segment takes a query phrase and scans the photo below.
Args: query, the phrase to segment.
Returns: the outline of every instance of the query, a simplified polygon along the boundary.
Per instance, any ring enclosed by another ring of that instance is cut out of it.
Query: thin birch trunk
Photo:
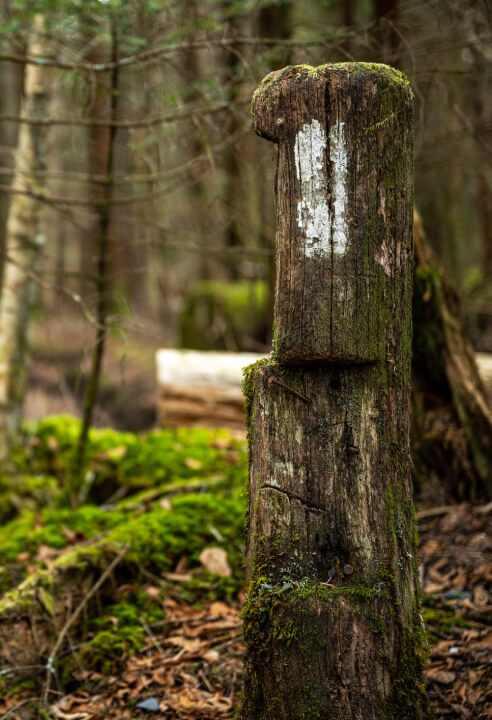
[[[239,160],[238,146],[231,144],[227,148],[224,154],[224,177],[223,200],[224,222],[224,243],[227,250],[236,249],[243,244],[240,229],[240,219],[241,215],[240,202],[240,193],[242,169]],[[240,57],[237,49],[232,45],[222,54],[223,60],[223,82],[226,89],[225,98],[228,103],[233,104],[238,97],[240,82]],[[223,11],[224,21],[228,29],[228,33],[232,39],[241,34],[242,25],[240,17],[236,17],[229,3],[223,3]],[[233,280],[240,280],[241,274],[237,254],[226,252],[226,264],[229,276]],[[226,137],[230,137],[239,130],[239,120],[237,114],[231,109],[224,124]]]
[[[0,460],[6,460],[10,448],[15,442],[20,428],[26,380],[26,367],[28,356],[28,329],[34,305],[36,287],[33,275],[39,265],[44,239],[40,231],[41,203],[26,194],[11,195],[5,242],[5,262],[0,311]],[[19,131],[12,188],[22,191],[40,193],[42,180],[37,173],[44,168],[46,127],[22,124]],[[49,100],[50,70],[41,64],[37,65],[31,64],[25,68],[25,90],[21,105],[21,115],[37,118],[46,117]],[[29,55],[47,56],[50,50],[44,37],[44,18],[38,14],[34,20],[29,49]]]

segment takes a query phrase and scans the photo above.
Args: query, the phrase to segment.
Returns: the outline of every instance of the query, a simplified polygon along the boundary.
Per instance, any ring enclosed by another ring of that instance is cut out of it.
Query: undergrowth
[[[87,455],[87,465],[83,486],[76,488],[70,487],[69,480],[79,429],[79,421],[69,416],[46,417],[38,423],[26,423],[22,444],[12,453],[10,473],[0,477],[0,522],[8,521],[27,507],[33,509],[50,506],[56,508],[86,504],[111,505],[117,501],[143,491],[152,491],[163,485],[213,483],[226,490],[243,483],[246,454],[245,443],[233,439],[228,431],[199,428],[156,430],[141,435],[120,432],[109,429],[93,429],[90,434]]]
[[[58,585],[65,572],[98,578],[121,547],[128,547],[124,560],[85,614],[84,624],[78,630],[78,661],[108,674],[124,653],[140,649],[148,636],[146,628],[166,621],[163,600],[169,591],[190,603],[236,597],[243,583],[243,529],[247,464],[245,443],[232,437],[227,430],[190,429],[158,430],[140,436],[108,430],[91,430],[85,486],[75,499],[67,482],[78,432],[78,421],[70,417],[52,417],[25,427],[24,444],[13,453],[13,473],[0,477],[0,595],[0,615],[17,600],[23,612],[36,595],[22,590],[35,587],[39,575],[42,590],[37,598],[50,596],[44,606],[56,608]],[[212,574],[200,565],[199,556],[204,547],[224,548],[231,571],[230,578]],[[65,685],[70,683],[75,659],[69,652],[58,669]],[[179,566],[186,569],[184,581],[176,582],[165,577]],[[46,573],[55,578],[52,591],[45,581]]]

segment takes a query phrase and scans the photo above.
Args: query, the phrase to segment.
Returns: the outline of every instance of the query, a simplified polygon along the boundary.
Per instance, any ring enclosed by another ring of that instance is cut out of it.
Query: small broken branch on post
[[[249,586],[244,622],[246,644],[245,697],[240,720],[297,720],[302,717],[424,720],[429,714],[422,681],[426,646],[419,612],[414,511],[410,478],[409,433],[412,274],[413,96],[404,75],[386,65],[344,63],[336,65],[288,67],[267,76],[254,95],[252,110],[255,132],[278,145],[276,187],[277,229],[277,275],[273,361],[252,366],[245,376],[250,444],[250,485],[247,563]],[[297,398],[310,405],[316,399],[316,412],[298,412]],[[273,383],[289,392],[269,392]]]
[[[294,389],[289,386],[283,382],[271,376],[268,380],[269,384],[275,384],[286,389],[298,397],[306,403],[311,405],[312,400]]]

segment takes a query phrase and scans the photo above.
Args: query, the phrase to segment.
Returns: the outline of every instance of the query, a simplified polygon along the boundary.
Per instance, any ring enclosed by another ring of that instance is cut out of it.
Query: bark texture
[[[279,143],[277,184],[278,244],[275,356],[249,369],[244,385],[248,403],[250,447],[250,490],[247,564],[250,582],[245,616],[245,635],[248,647],[242,720],[320,718],[366,720],[426,718],[427,705],[422,682],[425,638],[419,610],[414,513],[410,480],[409,429],[412,271],[412,95],[404,76],[384,66],[346,64],[316,68],[297,66],[267,76],[254,98],[255,130]],[[299,159],[299,134],[309,127],[306,156]],[[343,122],[346,161],[341,162],[339,141]],[[323,128],[325,140],[320,143],[310,130]],[[328,222],[315,224],[317,210]]]
[[[253,99],[254,127],[257,133],[279,144],[276,187],[278,267],[274,346],[281,362],[317,361],[364,362],[377,360],[386,351],[384,337],[387,323],[386,278],[394,278],[408,263],[412,246],[400,240],[409,232],[412,197],[408,194],[413,170],[412,151],[412,97],[406,82],[398,71],[384,66],[345,63],[319,68],[296,66],[272,73],[262,82]]]
[[[413,338],[412,419],[412,455],[415,465],[414,473],[422,495],[435,492],[437,485],[442,495],[442,502],[448,502],[450,497],[461,500],[492,499],[492,414],[489,394],[479,374],[475,357],[462,323],[460,301],[427,243],[419,214],[415,212],[415,254],[416,260],[413,302],[414,330]]]
[[[43,182],[37,172],[44,170],[46,127],[22,124],[19,131],[12,188],[21,192],[11,196],[7,223],[5,243],[5,259],[0,310],[0,460],[6,460],[11,444],[16,440],[20,427],[25,389],[25,379],[28,348],[28,330],[35,299],[35,274],[40,261],[44,240],[39,224],[41,205],[39,201],[29,196],[29,192],[39,193]],[[48,115],[50,69],[40,65],[26,65],[24,94],[21,105],[21,115],[41,119]],[[38,14],[34,20],[33,34],[28,52],[33,55],[48,56],[50,51],[44,35],[44,18]]]

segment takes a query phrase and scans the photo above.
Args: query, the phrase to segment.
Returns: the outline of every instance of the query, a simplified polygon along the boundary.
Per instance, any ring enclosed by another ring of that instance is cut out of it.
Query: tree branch
[[[184,119],[188,119],[196,115],[211,115],[230,110],[235,106],[241,106],[250,105],[250,100],[233,103],[224,100],[219,104],[210,108],[196,106],[192,109],[180,112],[172,113],[164,113],[156,115],[150,118],[138,120],[102,120],[87,118],[36,118],[14,115],[0,115],[0,122],[12,122],[37,126],[64,126],[97,127],[120,128],[126,129],[149,127]]]

